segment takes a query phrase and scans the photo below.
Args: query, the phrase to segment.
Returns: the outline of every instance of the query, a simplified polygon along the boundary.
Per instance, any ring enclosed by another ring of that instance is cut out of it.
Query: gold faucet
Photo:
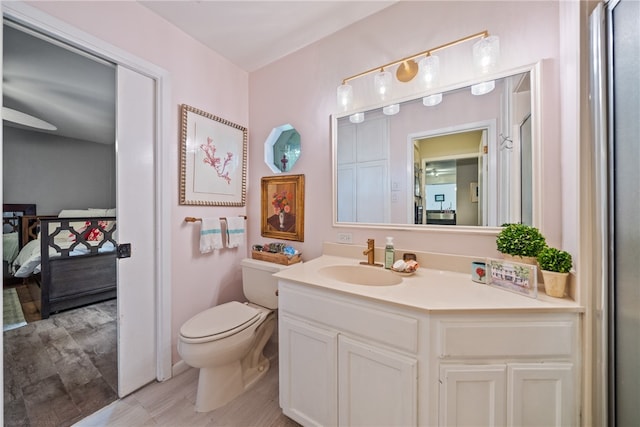
[[[367,239],[367,248],[364,252],[363,250],[363,255],[367,255],[367,262],[363,261],[360,263],[364,265],[377,266],[382,266],[382,264],[376,264],[375,261],[375,243],[374,239]]]

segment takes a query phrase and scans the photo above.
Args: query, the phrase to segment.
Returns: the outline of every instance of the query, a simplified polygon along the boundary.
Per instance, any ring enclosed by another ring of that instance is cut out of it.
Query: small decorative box
[[[486,283],[486,273],[487,271],[485,262],[471,262],[471,277],[474,282],[482,283]]]

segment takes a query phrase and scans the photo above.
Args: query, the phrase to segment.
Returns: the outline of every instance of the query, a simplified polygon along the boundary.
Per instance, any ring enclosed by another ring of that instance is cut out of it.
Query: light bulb
[[[423,98],[423,105],[426,106],[434,106],[439,104],[442,100],[442,93],[437,93],[439,94],[434,94]]]
[[[437,85],[439,78],[439,57],[430,55],[419,61],[419,68],[420,80],[424,87],[428,89]]]
[[[392,74],[387,71],[382,71],[375,75],[374,81],[375,89],[381,100],[385,100],[390,96],[392,80]]]
[[[495,80],[490,80],[492,81],[488,81],[477,84],[471,86],[471,93],[474,95],[483,95],[488,93],[492,91],[495,87]]]
[[[500,51],[499,38],[496,36],[489,36],[481,39],[473,45],[473,59],[476,72],[480,74],[486,74],[494,71],[498,62]]]
[[[337,87],[337,102],[339,107],[342,111],[346,111],[350,109],[352,105],[353,99],[353,89],[351,85],[343,84]]]
[[[386,115],[394,115],[398,113],[400,109],[400,108],[399,104],[393,104],[383,107],[383,113]]]
[[[353,115],[349,116],[349,119],[351,123],[360,123],[364,121],[364,112],[358,112],[360,113],[351,114]]]

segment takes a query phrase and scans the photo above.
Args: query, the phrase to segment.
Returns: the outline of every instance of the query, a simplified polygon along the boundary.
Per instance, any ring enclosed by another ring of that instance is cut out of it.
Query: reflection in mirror
[[[365,111],[363,121],[354,123],[348,116],[334,118],[335,216],[337,223],[365,223],[369,225],[429,225],[484,226],[497,227],[504,223],[519,222],[533,225],[534,208],[533,183],[538,170],[534,170],[536,146],[532,131],[538,118],[532,114],[537,103],[537,88],[532,87],[531,69],[495,80],[495,89],[481,96],[472,95],[468,87],[444,91],[440,104],[432,105],[420,98],[400,103],[400,113],[390,116],[384,115],[380,109]]]
[[[301,154],[300,143],[300,134],[289,124],[284,124],[273,129],[264,144],[264,156],[265,162],[274,173],[287,172],[291,170]]]

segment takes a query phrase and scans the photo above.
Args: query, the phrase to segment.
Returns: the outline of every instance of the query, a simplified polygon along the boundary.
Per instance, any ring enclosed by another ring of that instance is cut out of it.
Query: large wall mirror
[[[537,226],[539,204],[538,189],[540,149],[539,134],[539,76],[538,65],[495,76],[495,89],[483,95],[474,95],[467,84],[443,90],[441,101],[434,105],[422,97],[401,102],[398,114],[386,115],[380,109],[364,111],[364,120],[349,115],[333,117],[334,221],[336,225],[397,226],[412,228],[449,227],[459,230],[482,227],[498,227],[505,223],[520,222]]]

